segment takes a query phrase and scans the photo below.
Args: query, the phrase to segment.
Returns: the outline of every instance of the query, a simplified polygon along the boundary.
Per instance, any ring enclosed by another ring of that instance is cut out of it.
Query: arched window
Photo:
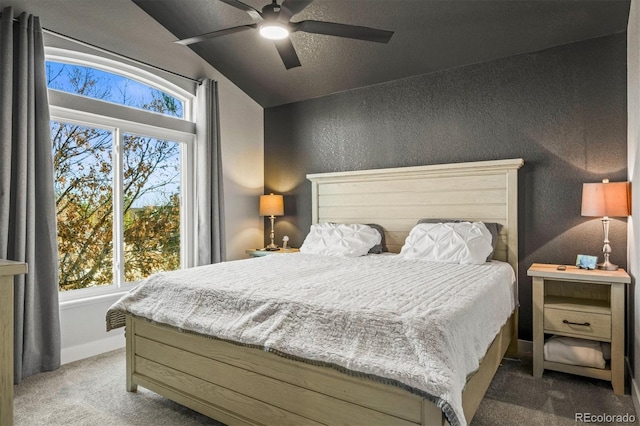
[[[57,49],[47,49],[47,74],[51,112],[51,125],[58,224],[60,291],[99,288],[108,291],[139,280],[155,272],[193,266],[193,185],[195,126],[192,117],[193,94],[154,75],[136,67],[103,58]],[[70,293],[83,296],[88,290]]]

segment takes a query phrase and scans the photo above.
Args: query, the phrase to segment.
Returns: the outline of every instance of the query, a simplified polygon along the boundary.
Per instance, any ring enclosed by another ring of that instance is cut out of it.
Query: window
[[[54,89],[92,98],[176,117],[183,118],[183,102],[164,92],[127,77],[115,74],[87,66],[62,63],[50,60],[46,62],[48,87]]]
[[[139,280],[155,272],[180,269],[180,145],[174,142],[129,134],[123,134],[124,196],[124,267],[125,281],[130,282]]]
[[[113,143],[112,132],[108,130],[67,123],[51,121],[54,163],[54,185],[56,201],[58,229],[59,273],[60,290],[66,290],[84,288],[100,285],[109,285],[113,283],[113,178],[112,151]]]
[[[142,71],[105,59],[51,49],[47,53],[47,74],[52,117],[51,128],[58,227],[60,292],[85,294],[98,288],[108,291],[140,280],[155,272],[177,269],[193,265],[193,224],[192,213],[195,125],[189,120],[193,95]],[[76,292],[66,290],[93,289]]]

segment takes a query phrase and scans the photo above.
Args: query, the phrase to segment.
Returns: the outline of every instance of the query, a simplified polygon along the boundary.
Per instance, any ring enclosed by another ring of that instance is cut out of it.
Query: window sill
[[[59,293],[59,305],[61,309],[67,309],[76,307],[80,305],[87,305],[101,303],[111,300],[115,301],[135,287],[138,283],[128,283],[120,287],[110,286],[105,286],[105,288],[96,288],[77,290],[73,290]]]

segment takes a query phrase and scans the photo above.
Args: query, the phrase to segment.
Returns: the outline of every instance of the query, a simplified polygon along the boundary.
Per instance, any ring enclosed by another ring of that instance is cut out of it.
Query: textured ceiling
[[[316,0],[291,20],[298,21],[309,19],[372,27],[396,32],[390,42],[385,44],[298,32],[290,36],[303,66],[286,70],[272,42],[260,37],[256,29],[223,36],[186,47],[192,49],[265,108],[327,95],[333,93],[465,65],[626,31],[629,8],[629,0],[579,1],[548,0],[542,1],[510,0],[499,1],[459,0]],[[248,14],[218,0],[132,0],[179,39],[253,22]],[[245,0],[246,4],[260,10],[270,0]]]

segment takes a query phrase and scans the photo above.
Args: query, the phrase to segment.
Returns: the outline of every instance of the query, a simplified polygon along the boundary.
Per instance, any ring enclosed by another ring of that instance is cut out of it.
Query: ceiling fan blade
[[[284,0],[281,5],[280,20],[288,21],[295,14],[299,13],[307,7],[314,0]]]
[[[277,50],[287,70],[292,68],[301,66],[299,59],[290,38],[274,41]]]
[[[209,39],[234,33],[250,29],[256,28],[258,26],[255,24],[239,26],[211,32],[203,34],[188,38],[175,41],[175,43],[183,45],[188,45],[201,42]]]
[[[246,12],[251,16],[255,23],[260,23],[262,20],[261,12],[256,9],[237,0],[219,0],[229,5]]]
[[[303,32],[319,34],[370,41],[382,43],[387,43],[395,32],[366,27],[327,22],[310,20],[306,20],[298,23],[292,23],[293,31],[303,31]]]

